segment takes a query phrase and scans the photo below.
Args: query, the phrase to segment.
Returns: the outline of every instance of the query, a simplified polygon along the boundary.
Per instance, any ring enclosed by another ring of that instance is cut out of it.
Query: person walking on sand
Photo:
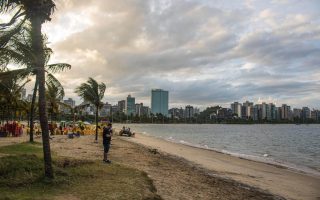
[[[108,158],[108,154],[110,147],[112,132],[113,132],[112,129],[112,124],[110,123],[108,123],[107,127],[104,127],[103,130],[103,139],[104,153],[104,157],[103,161],[107,163],[111,163],[110,159],[109,161]]]

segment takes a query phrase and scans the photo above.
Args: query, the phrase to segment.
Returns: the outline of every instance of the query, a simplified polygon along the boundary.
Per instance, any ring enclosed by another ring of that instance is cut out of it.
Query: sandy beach
[[[246,160],[208,150],[173,143],[152,137],[137,134],[135,138],[120,137],[118,136],[113,137],[110,154],[110,158],[113,162],[139,169],[146,172],[153,181],[159,195],[164,199],[235,199],[239,200],[254,199],[283,199],[282,197],[289,199],[319,199],[319,191],[317,190],[320,184],[320,178],[316,177],[267,164]],[[83,159],[98,160],[102,160],[102,144],[93,142],[95,136],[83,136],[79,138],[69,139],[65,136],[54,136],[51,142],[51,147],[54,152],[61,156]],[[27,141],[28,137],[22,137],[18,138],[0,138],[0,146],[12,144],[20,142]],[[36,141],[40,141],[39,137]]]
[[[153,181],[159,195],[164,199],[172,200],[181,199],[230,199],[238,200],[255,199],[282,199],[282,198],[256,188],[251,187],[232,180],[218,177],[213,174],[209,171],[198,166],[180,157],[178,157],[162,152],[154,151],[154,148],[149,148],[143,145],[126,140],[129,138],[116,136],[112,138],[112,143],[110,153],[110,159],[114,162],[118,163],[144,171]],[[56,136],[52,141],[51,146],[53,151],[57,153],[61,156],[71,157],[81,159],[85,159],[102,160],[102,143],[93,143],[94,136],[87,136],[70,140],[63,136]]]
[[[222,177],[226,177],[270,192],[284,197],[288,199],[292,199],[311,200],[320,199],[320,177],[313,175],[300,172],[282,167],[259,162],[247,160],[210,150],[202,149],[175,143],[152,137],[141,134],[137,134],[135,138],[127,138],[126,140],[148,146],[148,147],[155,148],[162,152],[181,157],[189,161],[213,172],[213,173]]]

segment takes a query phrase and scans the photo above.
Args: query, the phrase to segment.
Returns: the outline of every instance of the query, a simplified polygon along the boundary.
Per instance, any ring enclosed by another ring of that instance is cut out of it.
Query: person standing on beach
[[[107,163],[111,163],[110,159],[109,161],[108,158],[108,154],[110,147],[112,132],[112,124],[110,123],[108,123],[107,127],[104,127],[103,130],[103,139],[104,153],[104,157],[103,161]]]

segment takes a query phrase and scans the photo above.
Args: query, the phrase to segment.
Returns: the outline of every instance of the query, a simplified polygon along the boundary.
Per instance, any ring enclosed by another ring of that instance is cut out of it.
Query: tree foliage
[[[103,99],[106,88],[106,86],[104,83],[100,83],[100,85],[97,81],[90,77],[88,81],[86,83],[82,83],[79,87],[76,88],[75,93],[76,93],[85,101],[89,102],[94,105],[95,105],[96,111],[96,120],[95,118],[96,124],[96,142],[98,138],[98,117],[99,109],[103,106],[102,99]]]

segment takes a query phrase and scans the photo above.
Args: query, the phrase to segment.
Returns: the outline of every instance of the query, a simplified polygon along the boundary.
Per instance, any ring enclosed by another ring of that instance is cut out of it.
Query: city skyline
[[[253,102],[257,104],[266,103],[272,103],[278,106],[285,104],[291,105],[292,108],[297,108],[308,107],[312,109],[320,110],[320,105],[316,107],[313,107],[309,105],[302,105],[296,106],[292,104],[289,102],[278,102],[273,99],[267,98],[269,99],[260,99],[254,100],[243,98],[243,100],[237,100],[239,101],[232,100],[232,101],[219,104],[209,104],[205,105],[193,104],[191,105],[202,110],[208,107],[218,105],[224,107],[229,107],[227,106],[234,102],[240,102],[238,103],[249,101],[249,102]],[[119,101],[126,101],[123,99],[126,99],[128,95],[132,95],[129,93],[123,97],[115,98],[115,100],[111,101],[106,98],[104,98],[103,103],[110,103],[113,105],[118,105]],[[173,108],[177,108],[184,107],[191,104],[191,103],[186,102],[183,104],[175,104],[170,102],[170,97],[169,99],[169,109]],[[142,103],[146,106],[150,107],[151,109],[151,105],[150,101],[151,95],[150,95],[148,100],[144,101],[143,101],[138,97],[136,102],[134,103]],[[71,98],[71,99],[75,101],[75,105],[79,105],[84,101],[79,98],[75,99]],[[31,93],[26,93],[25,99],[31,99],[32,95]],[[70,100],[70,98],[71,97],[65,96],[63,100],[64,101]]]
[[[252,102],[247,100],[243,103],[234,101],[230,106],[224,107],[220,105],[211,105],[204,109],[199,109],[198,107],[191,105],[180,106],[180,107],[169,106],[169,92],[162,89],[152,89],[150,98],[151,102],[151,108],[141,103],[137,103],[135,97],[130,94],[127,96],[125,100],[119,100],[117,104],[112,104],[108,102],[105,102],[100,110],[99,115],[101,117],[112,117],[114,113],[120,116],[121,113],[130,118],[138,116],[141,121],[141,117],[149,118],[151,114],[156,115],[160,114],[163,116],[179,120],[184,119],[188,119],[192,121],[196,118],[196,122],[201,112],[206,113],[210,120],[231,120],[238,119],[259,122],[265,120],[269,122],[280,122],[283,120],[293,122],[312,122],[309,120],[319,121],[320,117],[320,111],[314,108],[310,108],[305,105],[301,107],[292,107],[287,104],[277,105],[273,102]],[[77,109],[82,113],[85,113],[92,116],[95,111],[95,107],[92,103],[84,101],[79,105],[76,105],[74,100],[71,98],[66,99],[68,100],[61,99],[61,101],[70,106]],[[26,90],[23,88],[21,92],[21,98],[30,101],[29,95],[26,95]],[[69,108],[63,106],[60,108],[63,114],[70,114],[71,112]]]
[[[320,110],[312,109],[306,106],[299,108],[293,108],[289,105],[285,104],[278,106],[271,102],[262,102],[261,104],[248,101],[242,103],[236,102],[231,103],[229,107],[226,108],[218,105],[213,105],[203,110],[201,110],[191,105],[187,105],[179,108],[176,107],[168,108],[168,92],[161,89],[153,89],[151,92],[151,108],[140,103],[135,103],[135,98],[130,95],[125,100],[121,100],[115,105],[106,102],[103,106],[99,113],[100,117],[113,118],[114,115],[121,118],[122,114],[130,120],[138,116],[141,123],[141,118],[147,119],[153,116],[160,114],[173,120],[187,120],[195,123],[199,118],[203,120],[205,114],[205,120],[215,120],[215,122],[220,122],[223,120],[245,120],[241,122],[274,122],[293,122],[297,123],[316,122],[320,120]],[[75,108],[81,113],[87,115],[93,115],[95,111],[94,105],[87,102],[84,102]],[[66,103],[74,105],[74,101],[70,98],[63,101]],[[64,109],[63,113],[70,114],[70,111]]]
[[[284,105],[288,105],[291,109],[291,110],[296,109],[300,109],[304,107],[307,107],[312,110],[319,110],[319,109],[315,107],[311,107],[308,105],[303,105],[300,107],[293,106],[289,103],[284,103],[278,104],[274,102],[270,101],[264,101],[260,100],[256,102],[257,101],[251,101],[247,99],[243,101],[234,101],[224,104],[212,104],[205,107],[199,107],[195,104],[187,104],[189,103],[178,105],[180,106],[172,105],[168,101],[168,110],[169,110],[173,108],[185,108],[183,107],[191,106],[202,111],[207,108],[209,107],[220,106],[224,108],[229,108],[233,111],[233,107],[232,104],[236,103],[241,106],[246,105],[255,105],[268,104],[272,104],[277,107],[280,107]],[[144,104],[142,105],[149,107],[151,110],[151,105],[145,104],[135,97],[128,93],[127,97],[126,97],[121,100],[120,101],[121,97],[115,102],[103,101],[104,104],[108,104],[114,106],[119,106],[122,111],[127,114],[126,106],[127,107],[127,98],[134,99],[134,103],[130,103],[132,104],[131,106],[138,104]],[[62,101],[66,103],[66,101],[74,101],[73,105],[78,106],[85,102],[86,101],[81,100],[78,104],[71,98],[64,98]],[[152,98],[150,94],[150,98],[152,102]],[[238,112],[242,112],[241,110]],[[27,95],[26,98],[27,100]],[[119,105],[122,104],[124,105]]]
[[[255,105],[262,104],[272,104],[277,107],[284,105],[289,105],[293,109],[299,109],[304,107],[308,107],[312,110],[320,110],[319,108],[315,107],[311,107],[308,105],[295,106],[289,103],[276,103],[273,99],[269,99],[263,100],[259,98],[257,101],[245,99],[244,100],[227,102],[222,104],[218,104],[200,105],[194,104],[190,105],[187,101],[185,104],[180,104],[178,105],[170,103],[170,99],[168,93],[170,92],[162,89],[151,89],[151,94],[148,101],[146,101],[150,103],[145,103],[138,98],[136,102],[136,96],[132,96],[130,92],[126,97],[122,98],[118,98],[116,101],[112,102],[107,100],[101,102],[104,104],[109,104],[115,106],[119,106],[121,111],[122,109],[124,113],[128,113],[130,114],[134,112],[135,108],[134,108],[136,104],[141,104],[147,107],[152,108],[152,94],[157,91],[166,92],[166,96],[168,105],[168,110],[175,108],[182,108],[186,106],[191,106],[198,109],[202,111],[203,110],[209,107],[216,106],[220,106],[225,108],[227,107],[234,111],[233,104],[235,103],[239,105],[244,105],[251,104]],[[80,100],[77,102],[73,99],[69,97],[64,97],[61,101],[73,107],[78,106],[86,102],[82,100]],[[31,102],[32,94],[27,94],[25,88],[23,88],[21,95],[22,98]],[[131,111],[128,111],[127,107],[130,107],[129,110]],[[130,102],[128,106],[128,98]]]
[[[56,75],[65,87],[66,98],[71,97],[79,103],[79,97],[72,91],[89,76],[106,83],[107,89],[104,101],[114,102],[130,94],[140,99],[145,105],[149,105],[149,89],[154,88],[162,88],[171,91],[170,104],[175,106],[190,104],[203,108],[210,105],[227,105],[234,101],[244,101],[248,99],[252,101],[271,101],[280,105],[286,103],[296,108],[305,105],[319,109],[320,89],[320,45],[319,41],[320,33],[320,9],[318,1],[255,1],[249,0],[224,3],[224,1],[172,1],[168,0],[152,1],[96,1],[88,4],[83,0],[70,0],[57,2],[57,10],[51,22],[45,25],[44,32],[48,35],[49,45],[55,52],[52,62],[66,62],[72,64],[72,70]],[[29,93],[33,83],[27,84]]]

